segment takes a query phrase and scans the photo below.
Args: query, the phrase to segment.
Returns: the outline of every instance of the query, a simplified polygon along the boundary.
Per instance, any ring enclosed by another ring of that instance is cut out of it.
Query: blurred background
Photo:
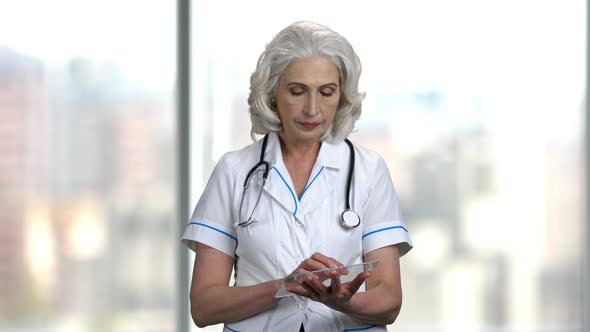
[[[216,162],[223,153],[250,144],[247,105],[249,78],[258,57],[273,35],[295,20],[310,20],[327,25],[349,39],[363,62],[361,89],[367,92],[362,115],[350,140],[379,152],[389,166],[415,249],[402,259],[403,310],[390,331],[583,331],[588,309],[584,309],[588,252],[586,158],[587,1],[581,0],[524,0],[357,1],[280,3],[269,1],[146,1],[0,0],[0,331],[118,331],[221,331],[221,325],[198,330],[190,321],[185,294],[194,258],[179,243],[180,234]]]

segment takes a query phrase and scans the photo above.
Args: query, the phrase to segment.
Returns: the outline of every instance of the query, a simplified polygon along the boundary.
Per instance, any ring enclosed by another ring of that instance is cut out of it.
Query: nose
[[[304,108],[304,113],[310,117],[312,117],[316,115],[320,112],[319,98],[316,97],[315,94],[310,94],[307,100],[306,104]]]

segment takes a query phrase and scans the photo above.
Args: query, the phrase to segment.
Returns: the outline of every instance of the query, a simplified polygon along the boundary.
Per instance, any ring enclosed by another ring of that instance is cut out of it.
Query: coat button
[[[304,309],[306,306],[306,304],[302,302],[298,304],[298,306],[300,309]]]

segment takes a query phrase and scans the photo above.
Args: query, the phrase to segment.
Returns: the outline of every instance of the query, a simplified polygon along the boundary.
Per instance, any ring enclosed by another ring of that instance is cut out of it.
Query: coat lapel
[[[333,198],[333,192],[338,179],[339,169],[335,169],[330,167],[321,166],[316,164],[316,166],[312,172],[310,178],[306,187],[300,198],[300,204],[302,212],[305,213],[311,212],[322,205],[323,201],[329,198]]]
[[[282,163],[278,164],[272,165],[270,171],[265,191],[287,211],[295,216],[299,213],[299,206],[295,191],[290,177],[285,167]]]
[[[277,133],[274,132],[269,133],[269,137],[265,158],[270,163],[270,168],[267,183],[264,189],[266,193],[290,214],[295,215],[298,213],[299,208],[295,191],[291,179],[282,159],[280,144]]]

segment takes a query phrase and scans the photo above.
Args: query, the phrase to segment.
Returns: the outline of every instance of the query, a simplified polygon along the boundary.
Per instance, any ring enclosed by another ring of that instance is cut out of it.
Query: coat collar
[[[265,189],[275,200],[300,221],[304,219],[302,215],[320,206],[322,201],[331,197],[331,193],[338,181],[342,178],[339,174],[347,171],[349,156],[348,148],[344,142],[339,142],[334,144],[323,142],[319,152],[305,189],[300,198],[296,192],[290,176],[284,164],[278,134],[275,132],[270,132],[268,140],[264,160],[268,161],[270,166],[269,179]]]
[[[343,141],[338,141],[340,142],[332,143],[322,142],[314,167],[326,167],[335,169],[346,168],[347,164],[348,148]],[[284,165],[278,134],[277,132],[270,132],[269,135],[267,146],[265,154],[265,158],[269,163],[271,167],[279,165]]]

